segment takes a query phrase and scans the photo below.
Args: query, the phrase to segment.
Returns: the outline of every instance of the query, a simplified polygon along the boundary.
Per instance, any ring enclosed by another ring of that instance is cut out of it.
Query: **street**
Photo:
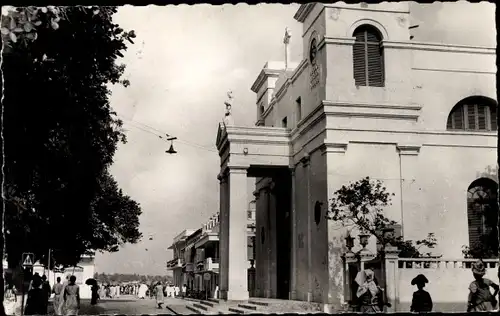
[[[129,315],[153,315],[162,314],[166,315],[185,314],[189,314],[190,312],[185,306],[185,301],[175,298],[165,298],[165,303],[162,309],[157,309],[155,299],[138,299],[132,296],[123,296],[117,299],[111,299],[101,300],[96,306],[92,306],[89,300],[82,300],[81,303],[80,315],[122,314]],[[53,315],[53,311],[52,307],[49,307],[49,315]]]

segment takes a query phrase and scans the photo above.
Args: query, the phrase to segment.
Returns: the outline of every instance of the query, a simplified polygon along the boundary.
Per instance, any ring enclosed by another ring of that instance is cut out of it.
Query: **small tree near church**
[[[330,202],[330,208],[328,212],[327,218],[341,224],[342,226],[356,228],[360,231],[366,232],[376,237],[383,246],[389,242],[400,250],[399,257],[412,258],[430,256],[430,253],[423,253],[421,250],[422,247],[429,249],[434,248],[437,243],[434,233],[429,233],[425,239],[415,241],[409,240],[404,240],[402,236],[398,237],[390,237],[392,240],[385,240],[383,234],[384,229],[393,227],[399,223],[388,218],[384,214],[384,209],[392,203],[390,197],[395,195],[393,193],[389,193],[379,180],[374,181],[367,177],[344,186],[335,192],[333,197]]]

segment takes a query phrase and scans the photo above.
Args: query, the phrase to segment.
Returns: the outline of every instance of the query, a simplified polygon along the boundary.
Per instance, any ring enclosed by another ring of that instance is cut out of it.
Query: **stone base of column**
[[[296,291],[292,291],[290,292],[289,293],[289,300],[295,300],[297,299],[297,295]]]
[[[266,298],[271,298],[271,290],[266,290],[265,294],[266,292]]]
[[[307,302],[312,302],[313,296],[312,298],[312,294],[313,293],[309,292],[307,294]]]
[[[230,301],[246,301],[250,298],[249,293],[249,291],[236,291],[232,290],[234,291],[228,291],[227,294],[227,300]]]

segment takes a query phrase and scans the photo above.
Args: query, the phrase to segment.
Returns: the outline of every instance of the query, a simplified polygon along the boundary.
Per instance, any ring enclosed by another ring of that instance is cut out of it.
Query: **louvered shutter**
[[[477,129],[476,120],[476,115],[475,106],[470,104],[466,105],[465,104],[467,119],[467,124],[466,129],[472,130],[476,130]]]
[[[459,107],[454,109],[450,116],[449,116],[447,124],[447,129],[464,129],[464,110],[463,105]]]
[[[383,87],[383,75],[382,54],[382,50],[380,46],[380,41],[376,34],[371,33],[367,31],[367,62],[368,82],[368,86]]]
[[[469,246],[473,246],[475,244],[479,243],[483,232],[482,233],[483,221],[482,216],[480,210],[477,209],[477,204],[470,200],[468,202],[468,216],[469,238]]]
[[[488,129],[487,122],[487,114],[486,112],[488,108],[487,106],[478,104],[477,107],[477,111],[478,111],[477,115],[478,119],[478,129],[481,130],[486,130]]]
[[[490,114],[491,130],[495,131],[498,129],[497,124],[497,107],[495,106],[491,106],[489,107],[490,111]]]
[[[367,86],[366,75],[366,59],[365,42],[366,40],[365,35],[365,31],[360,31],[354,34],[356,39],[353,48],[353,69],[354,73],[355,85],[360,86]]]

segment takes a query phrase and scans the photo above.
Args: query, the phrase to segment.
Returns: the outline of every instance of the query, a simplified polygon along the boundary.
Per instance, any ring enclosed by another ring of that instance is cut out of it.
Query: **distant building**
[[[88,279],[94,277],[95,269],[94,256],[82,256],[81,261],[77,265],[73,267],[69,267],[65,269],[59,269],[54,272],[53,270],[49,271],[42,265],[38,262],[35,263],[33,267],[33,273],[37,272],[41,276],[45,274],[48,278],[48,280],[51,286],[52,287],[56,282],[57,277],[61,277],[61,283],[63,283],[67,275],[74,275],[76,278],[76,284],[78,284],[80,288],[80,294],[81,298],[86,299],[90,299],[91,295],[90,286],[86,285],[85,282]]]
[[[215,291],[219,283],[219,269],[220,261],[219,253],[220,249],[219,238],[219,216],[218,213],[209,219],[203,227],[197,230],[185,230],[175,237],[173,243],[168,249],[173,250],[174,254],[174,258],[167,262],[167,269],[173,270],[174,278],[174,285],[181,287],[184,283],[189,290],[204,292],[211,297],[215,297],[219,294]],[[255,235],[255,202],[252,201],[247,212],[247,236],[248,240],[247,253],[248,258],[247,273],[249,278],[254,279],[254,259],[255,249],[254,245]],[[255,284],[253,280],[249,284]],[[250,287],[249,291],[254,291]]]

